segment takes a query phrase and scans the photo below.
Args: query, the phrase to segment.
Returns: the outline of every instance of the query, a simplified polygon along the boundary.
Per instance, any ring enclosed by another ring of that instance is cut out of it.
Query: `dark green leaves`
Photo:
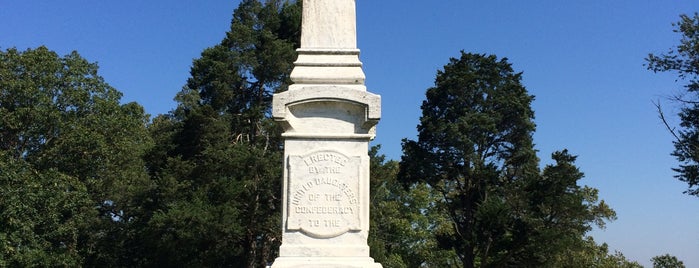
[[[668,127],[676,139],[674,143],[675,149],[672,154],[680,163],[679,167],[672,169],[677,172],[676,178],[688,184],[687,194],[699,196],[699,107],[697,103],[699,87],[699,12],[692,16],[680,15],[680,21],[674,24],[676,28],[674,31],[682,35],[679,45],[665,54],[658,55],[650,54],[646,59],[648,69],[654,72],[672,72],[677,73],[679,80],[685,83],[686,93],[681,94],[675,98],[682,107],[679,113],[681,129],[676,130],[668,125]],[[661,118],[665,119],[661,110]]]
[[[272,93],[286,89],[298,46],[300,23],[300,4],[287,1],[265,1],[245,0],[234,12],[230,30],[220,44],[204,50],[200,58],[194,60],[187,83],[176,98],[180,105],[170,114],[157,117],[149,128],[156,145],[148,155],[148,169],[156,184],[151,194],[156,197],[153,206],[154,214],[143,231],[150,236],[146,242],[148,250],[157,254],[144,257],[149,265],[236,267],[262,267],[275,259],[280,242],[282,155],[281,130],[270,117]]]
[[[656,256],[651,259],[651,260],[653,264],[653,268],[684,268],[686,267],[682,261],[681,261],[676,257],[669,254],[664,254],[666,255]]]
[[[34,169],[23,160],[15,159],[0,151],[0,266],[6,267],[18,266],[80,266],[84,258],[80,252],[85,246],[84,235],[96,218],[97,214],[88,196],[86,187],[79,181],[74,178],[52,170],[41,172]]]
[[[135,202],[149,186],[141,156],[151,144],[145,128],[147,118],[142,107],[134,103],[120,105],[121,94],[106,83],[97,73],[97,65],[82,58],[75,52],[62,57],[44,47],[21,52],[12,48],[0,53],[0,155],[5,166],[0,188],[8,190],[3,195],[3,213],[10,213],[0,233],[8,238],[6,257],[1,259],[14,260],[18,266],[34,265],[45,266],[42,262],[68,266],[97,265],[107,262],[113,263],[122,250],[123,234],[114,235],[113,230],[129,230],[143,212]],[[26,212],[18,219],[16,211]],[[107,239],[111,244],[107,248]]]
[[[685,86],[690,93],[699,90],[699,13],[696,13],[691,16],[684,14],[680,15],[680,21],[672,24],[677,28],[673,31],[682,35],[679,45],[675,49],[670,49],[668,53],[659,55],[651,54],[646,58],[647,64],[647,68],[655,72],[664,72],[669,71],[676,72],[681,80],[688,82]]]
[[[517,219],[513,212],[523,193],[512,192],[517,184],[536,173],[537,158],[534,153],[531,135],[534,129],[533,112],[529,106],[533,99],[520,83],[521,74],[515,73],[506,59],[499,60],[494,56],[462,53],[460,59],[453,58],[436,76],[435,87],[428,89],[422,108],[423,114],[420,120],[418,141],[405,141],[399,178],[409,185],[416,182],[425,182],[441,196],[434,207],[447,215],[453,230],[436,237],[441,247],[455,250],[465,267],[473,267],[476,262],[487,263],[505,263],[512,257],[507,254],[502,255],[497,251],[517,248],[516,243],[523,243],[515,235],[521,233],[521,219]]]
[[[437,73],[434,87],[428,89],[423,103],[417,141],[404,140],[402,157],[398,177],[408,189],[426,189],[434,193],[433,198],[421,211],[421,215],[431,215],[429,227],[433,232],[432,240],[439,249],[453,252],[459,259],[463,267],[555,267],[570,260],[559,260],[567,251],[581,250],[583,237],[593,223],[602,226],[606,220],[615,218],[614,212],[602,202],[598,201],[596,189],[576,185],[583,175],[574,165],[575,157],[564,151],[552,154],[556,164],[548,166],[540,173],[531,135],[535,128],[533,111],[530,106],[533,98],[521,84],[521,73],[515,73],[507,60],[489,56],[462,52],[459,59],[454,58]]]

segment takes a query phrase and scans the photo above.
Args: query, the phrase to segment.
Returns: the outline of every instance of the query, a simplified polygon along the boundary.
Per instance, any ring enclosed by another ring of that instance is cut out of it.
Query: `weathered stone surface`
[[[351,86],[355,89],[366,90],[364,86],[365,79],[365,75],[362,69],[362,65],[359,59],[360,50],[356,49],[329,50],[327,49],[308,49],[302,48],[297,50],[298,57],[295,63],[295,67],[290,75],[291,79],[295,82],[301,84],[331,84]]]
[[[359,59],[359,51],[356,44],[356,29],[355,0],[304,0],[301,39],[301,48],[297,50],[298,56],[295,66],[290,76],[293,81],[298,84],[338,84],[347,85],[355,89],[364,90],[365,75],[362,69],[362,64]]]
[[[356,9],[354,0],[303,0],[302,27],[302,34],[301,45],[303,48],[326,49],[328,48],[333,50],[344,49],[352,49],[356,48]]]
[[[275,94],[273,101],[273,117],[284,126],[284,179],[283,188],[282,243],[278,257],[271,267],[276,268],[303,267],[353,268],[381,268],[369,255],[367,240],[369,225],[369,168],[368,143],[375,135],[375,126],[380,118],[380,96],[367,92],[364,83],[364,75],[356,46],[355,0],[303,0],[302,46],[291,77],[295,84],[291,85],[288,91]]]
[[[309,85],[293,88],[300,85],[292,85],[293,89],[274,95],[273,104],[273,117],[285,125],[284,137],[323,137],[373,139],[375,134],[375,126],[380,118],[381,110],[381,99],[379,95],[345,86],[321,85]]]
[[[286,229],[290,231],[300,231],[307,235],[318,238],[329,238],[336,237],[351,231],[361,231],[361,223],[360,219],[361,211],[359,204],[360,195],[359,182],[361,163],[361,157],[349,157],[335,150],[323,150],[310,153],[304,156],[296,155],[290,155],[288,161],[288,183],[287,203],[288,211]]]

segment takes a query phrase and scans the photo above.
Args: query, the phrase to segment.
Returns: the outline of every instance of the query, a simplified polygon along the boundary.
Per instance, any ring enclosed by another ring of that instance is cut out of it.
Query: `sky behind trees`
[[[579,157],[577,163],[586,176],[583,182],[600,190],[599,194],[617,213],[619,219],[607,225],[607,230],[592,232],[598,242],[606,242],[632,259],[650,267],[650,257],[669,253],[684,261],[688,267],[699,267],[699,199],[681,194],[687,186],[673,178],[672,138],[659,120],[653,102],[659,100],[673,123],[678,108],[664,98],[680,91],[682,83],[671,74],[655,74],[645,69],[644,60],[648,53],[664,53],[679,42],[680,35],[673,33],[672,23],[679,20],[679,14],[699,12],[699,3],[695,1],[519,1],[438,1],[358,0],[358,43],[369,90],[383,96],[383,115],[374,144],[382,144],[382,153],[398,161],[401,155],[400,139],[414,138],[425,90],[433,85],[436,72],[461,50],[507,57],[516,71],[523,72],[523,83],[536,98],[533,105],[537,127],[534,138],[543,166],[553,151],[565,148]],[[240,1],[138,1],[100,2],[73,0],[56,2],[44,1],[0,1],[0,49],[15,47],[21,50],[42,45],[63,55],[75,49],[85,58],[99,63],[101,74],[108,83],[124,93],[124,101],[137,101],[153,116],[174,109],[173,97],[186,82],[192,61],[203,49],[219,43],[230,24],[231,14]]]

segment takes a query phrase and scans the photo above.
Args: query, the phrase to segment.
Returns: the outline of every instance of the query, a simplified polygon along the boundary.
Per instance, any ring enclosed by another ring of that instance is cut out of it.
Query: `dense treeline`
[[[147,191],[153,185],[144,169],[143,154],[153,146],[146,128],[147,118],[142,107],[136,103],[119,104],[121,94],[97,75],[97,66],[87,61],[74,52],[61,58],[44,47],[22,52],[12,49],[0,53],[0,184],[0,266],[22,267],[31,266],[73,266],[112,263],[115,256],[127,255],[144,214],[150,213],[141,201],[149,198]]]
[[[280,244],[282,155],[281,129],[270,118],[271,95],[287,89],[300,38],[301,2],[243,0],[233,14],[230,29],[220,44],[204,50],[192,65],[190,78],[175,98],[179,104],[171,112],[150,119],[138,103],[120,103],[121,94],[98,75],[98,67],[75,52],[62,57],[44,47],[22,51],[8,49],[0,53],[0,267],[52,266],[69,267],[263,267],[275,259]],[[401,161],[386,160],[377,147],[371,148],[371,256],[386,267],[641,267],[617,252],[612,254],[585,234],[591,229],[615,218],[615,212],[598,198],[596,189],[577,184],[584,174],[575,166],[575,156],[564,150],[552,154],[553,164],[540,168],[532,137],[535,127],[530,95],[507,59],[463,52],[438,71],[434,87],[427,90],[416,140],[404,140]],[[653,259],[662,265],[680,262],[667,254]]]

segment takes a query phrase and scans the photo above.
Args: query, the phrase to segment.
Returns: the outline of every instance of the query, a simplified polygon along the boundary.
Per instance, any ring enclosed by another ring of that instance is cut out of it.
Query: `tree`
[[[397,179],[398,162],[392,160],[386,161],[385,156],[377,154],[381,146],[373,146],[369,153],[371,159],[370,170],[371,194],[369,246],[371,250],[371,256],[379,263],[386,267],[452,267],[459,261],[453,251],[437,248],[437,242],[431,234],[434,230],[433,224],[437,218],[446,221],[442,215],[431,213],[430,206],[436,200],[437,194],[424,184],[415,185],[408,188],[404,187]]]
[[[507,266],[546,267],[555,262],[555,257],[579,244],[592,224],[603,225],[605,219],[614,219],[614,213],[605,203],[598,200],[596,190],[576,185],[583,175],[574,165],[575,157],[564,151],[552,154],[556,164],[547,166],[542,173],[538,168],[538,160],[533,147],[534,115],[530,105],[533,98],[521,83],[521,73],[515,73],[507,60],[489,56],[462,52],[459,59],[454,58],[437,73],[434,86],[427,91],[418,128],[418,141],[404,140],[398,178],[408,187],[418,187],[423,183],[428,190],[437,194],[428,207],[420,208],[432,215],[443,215],[443,217],[431,217],[430,227],[439,248],[453,251],[459,259],[462,267],[498,267]]]
[[[89,232],[90,223],[94,222],[97,214],[92,205],[85,185],[75,178],[52,170],[41,172],[33,168],[25,161],[11,157],[5,152],[0,152],[0,267],[55,266],[81,266],[84,259],[85,242],[82,238]]]
[[[523,216],[526,220],[530,243],[524,247],[523,257],[549,264],[554,263],[553,267],[557,267],[563,264],[575,263],[565,258],[558,259],[560,255],[564,256],[572,251],[586,251],[590,243],[583,241],[587,232],[591,230],[593,224],[604,229],[606,220],[616,220],[616,213],[602,200],[598,199],[598,190],[587,186],[579,186],[578,182],[585,176],[574,164],[577,157],[569,154],[567,149],[551,154],[555,164],[547,165],[537,179],[529,181],[523,188],[528,203],[525,207],[529,211]]]
[[[179,106],[169,114],[157,117],[149,128],[156,145],[148,156],[148,169],[157,185],[152,194],[156,197],[151,205],[154,213],[148,224],[146,246],[153,254],[145,257],[149,265],[262,267],[274,260],[280,241],[282,154],[281,130],[270,117],[272,94],[286,89],[300,39],[301,2],[244,0],[234,12],[230,29],[220,44],[204,50],[199,59],[194,60],[187,83],[176,97]]]
[[[679,80],[686,82],[684,86],[686,92],[676,96],[675,100],[683,106],[678,115],[680,119],[680,129],[676,130],[668,123],[658,103],[657,105],[661,118],[675,138],[674,145],[675,149],[672,154],[680,163],[679,167],[672,169],[677,173],[676,178],[688,184],[688,188],[684,193],[692,195],[699,196],[699,65],[699,12],[692,16],[680,15],[680,21],[672,25],[678,27],[673,31],[682,34],[679,45],[665,54],[649,54],[646,59],[647,63],[646,67],[654,72],[672,72],[677,73]]]
[[[666,255],[656,256],[651,259],[653,263],[653,268],[685,268],[685,264],[676,257],[669,254],[664,254]]]
[[[34,261],[51,260],[71,266],[110,264],[129,248],[124,244],[128,239],[128,232],[140,218],[141,212],[137,200],[149,186],[142,156],[151,144],[145,126],[148,119],[140,105],[134,103],[120,104],[121,93],[107,84],[97,73],[98,66],[85,60],[76,51],[62,57],[44,47],[21,52],[13,48],[0,53],[0,154],[5,168],[1,188],[6,189],[3,212],[8,214],[6,229],[9,243],[5,245],[9,252],[19,254],[3,258],[11,260],[16,256],[35,256],[24,259]],[[12,215],[18,211],[25,211],[24,216]],[[63,251],[59,257],[52,254]],[[21,255],[29,252],[33,255]]]
[[[530,105],[532,98],[520,84],[521,74],[515,74],[506,59],[498,60],[493,56],[462,53],[459,59],[454,58],[438,72],[434,87],[429,89],[421,108],[423,112],[418,129],[418,141],[404,140],[399,178],[407,183],[424,182],[441,195],[437,208],[447,214],[452,228],[444,228],[436,234],[441,247],[454,249],[465,267],[475,267],[478,262],[491,263],[489,259],[497,255],[490,250],[494,243],[512,243],[516,241],[500,241],[501,233],[510,228],[516,228],[516,223],[500,217],[510,209],[499,191],[522,178],[536,172],[537,161],[532,144],[531,134],[534,129],[533,114]]]
[[[627,259],[622,253],[617,251],[610,253],[606,243],[599,245],[595,242],[593,238],[588,236],[583,239],[576,242],[578,246],[568,249],[564,252],[555,256],[556,259],[550,267],[586,268],[590,267],[605,268],[643,268],[643,266],[636,262]]]

